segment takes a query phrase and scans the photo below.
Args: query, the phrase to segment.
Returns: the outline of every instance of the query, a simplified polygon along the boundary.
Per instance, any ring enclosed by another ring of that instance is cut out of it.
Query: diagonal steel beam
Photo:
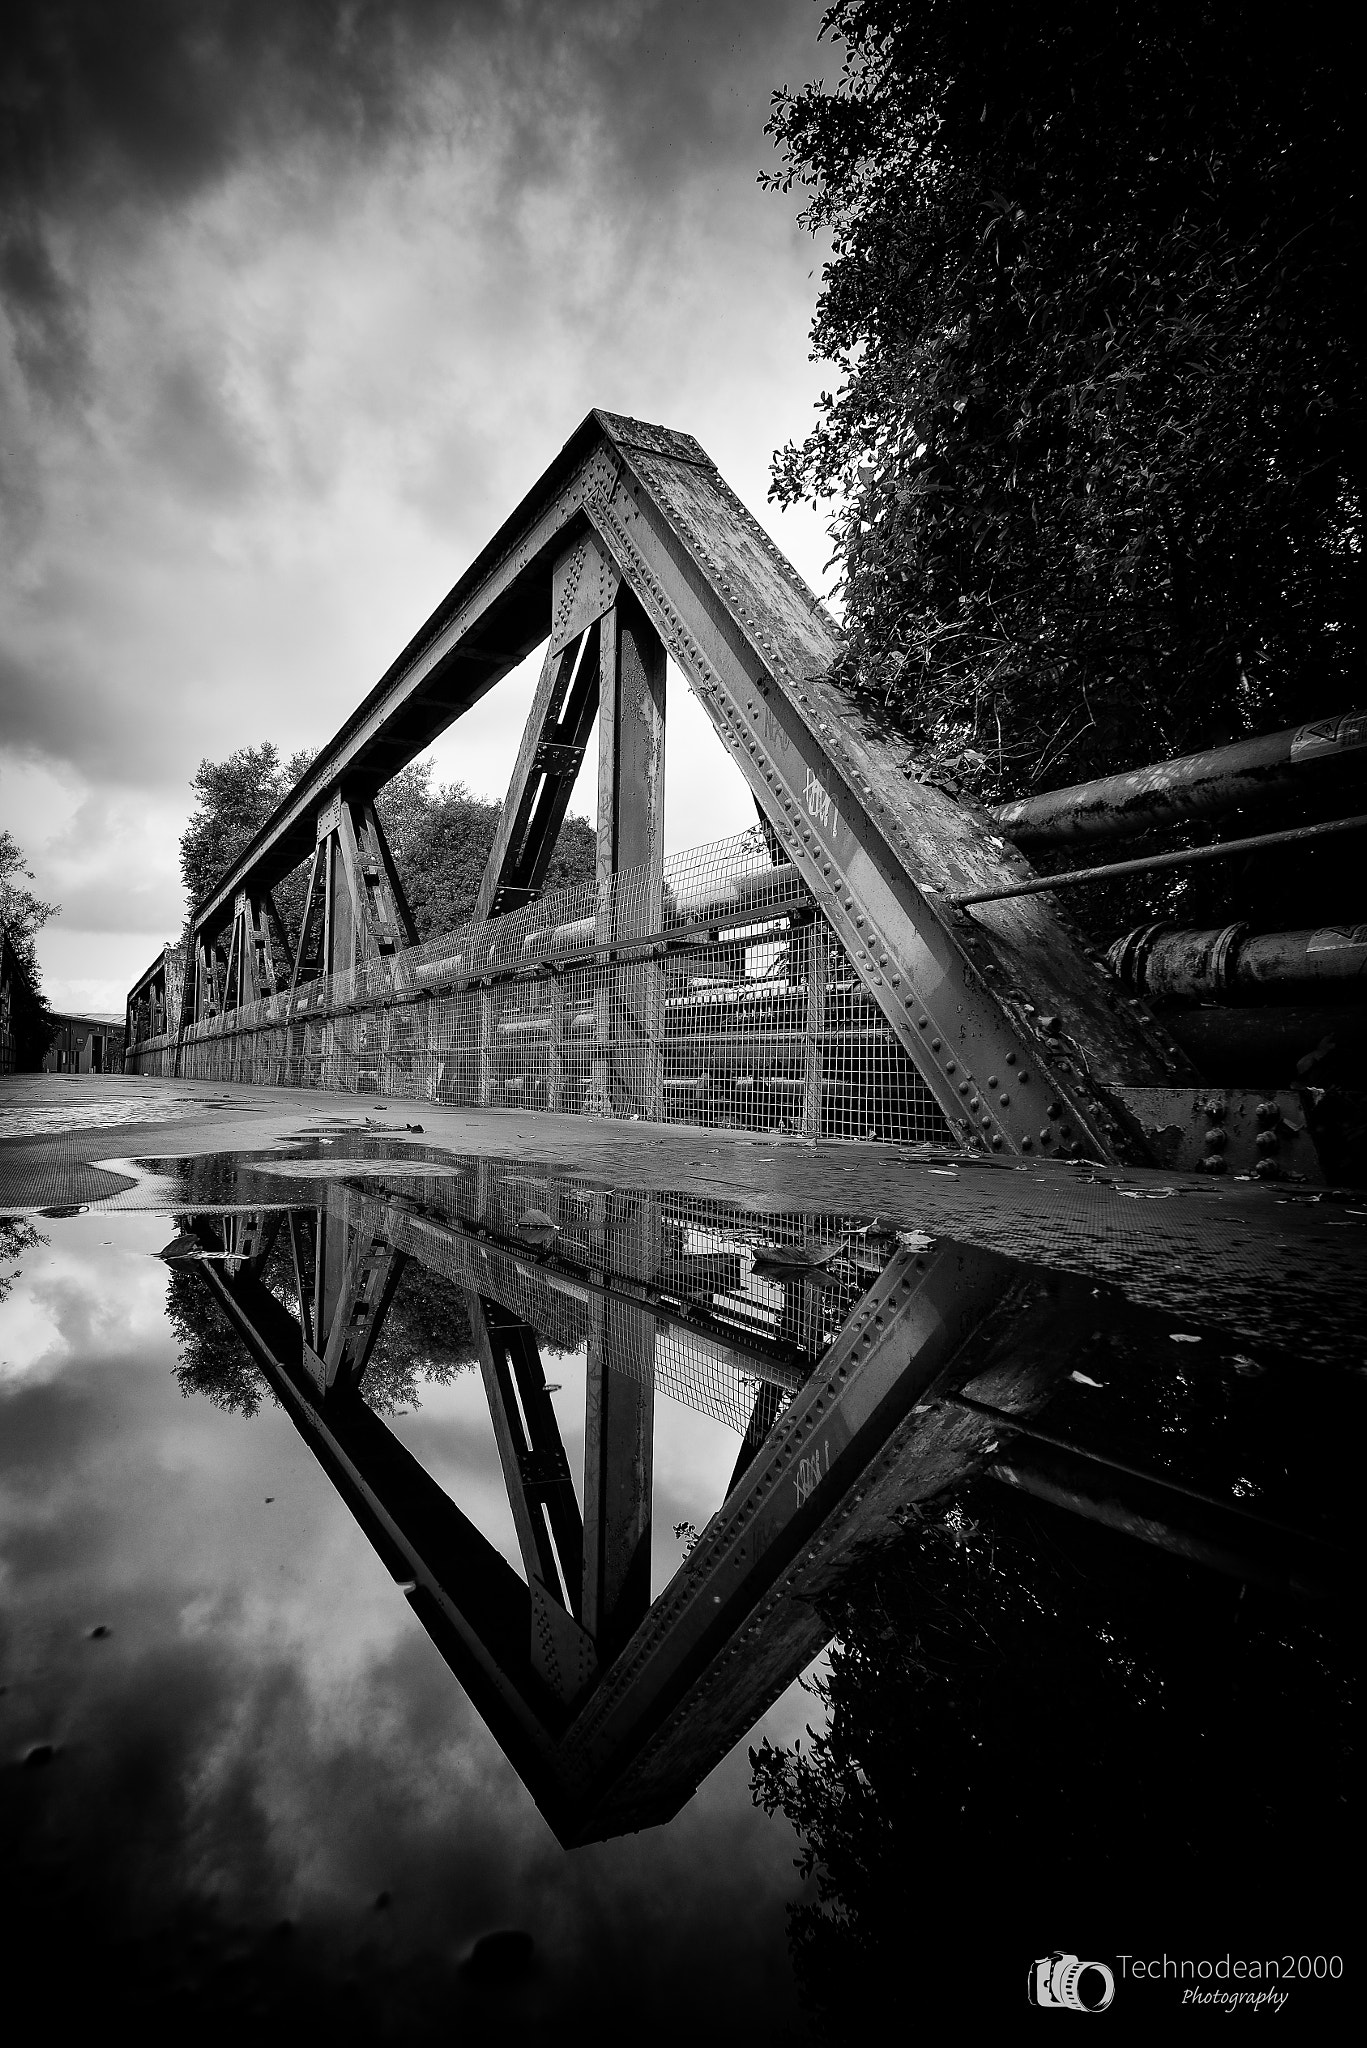
[[[537,893],[577,775],[598,703],[596,633],[588,646],[582,637],[560,650],[549,643],[534,698],[472,915],[477,920],[514,908]]]
[[[471,1291],[464,1296],[478,1353],[508,1497],[528,1582],[537,1577],[553,1598],[577,1614],[579,1608],[583,1537],[581,1517],[554,1410],[546,1390],[535,1331],[498,1303]]]
[[[972,814],[942,792],[910,779],[907,751],[830,677],[844,646],[824,611],[697,448],[641,445],[644,438],[617,448],[617,481],[588,500],[595,531],[691,681],[723,742],[880,1008],[956,1129],[995,1150],[1143,1155],[1143,1144],[1107,1088],[1146,1075],[1189,1073],[1185,1056],[1142,1011],[1117,1005],[1106,971],[1086,957],[1061,918],[1040,904],[996,904],[975,920],[955,912],[946,899],[961,889],[1017,878],[1024,864]],[[1034,1017],[1040,992],[1065,1025],[1051,1042]]]

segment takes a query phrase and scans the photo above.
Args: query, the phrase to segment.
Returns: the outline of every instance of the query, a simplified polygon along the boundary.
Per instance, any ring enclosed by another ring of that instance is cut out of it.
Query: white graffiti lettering
[[[839,815],[831,796],[811,769],[807,768],[805,772],[805,795],[808,812],[834,838],[838,831]]]
[[[821,1458],[819,1452],[807,1457],[799,1458],[794,1476],[794,1482],[797,1496],[796,1505],[800,1507],[815,1489],[822,1476]]]

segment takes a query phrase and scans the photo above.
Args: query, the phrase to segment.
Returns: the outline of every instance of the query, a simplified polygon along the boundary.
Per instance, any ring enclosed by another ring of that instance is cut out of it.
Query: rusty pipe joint
[[[1117,940],[1106,955],[1108,965],[1129,991],[1138,996],[1158,997],[1199,993],[1209,998],[1228,998],[1233,988],[1233,971],[1241,941],[1250,927],[1238,922],[1217,930],[1185,931],[1162,921],[1139,927]]]

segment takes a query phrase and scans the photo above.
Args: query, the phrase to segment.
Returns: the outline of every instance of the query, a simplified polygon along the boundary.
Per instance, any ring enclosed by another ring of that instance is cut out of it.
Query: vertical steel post
[[[600,630],[597,944],[603,945],[662,929],[663,887],[666,656],[663,642],[634,598],[623,596],[604,616]],[[658,966],[600,966],[597,975],[595,1046],[589,1108],[599,1112],[659,1116],[662,1098],[663,976]],[[615,880],[623,869],[645,868],[646,886],[623,902]]]
[[[653,1416],[656,1322],[649,1311],[596,1295],[591,1305],[587,1365],[584,1491],[584,1577],[582,1621],[604,1663],[618,1651],[649,1608],[653,1485]],[[613,1215],[610,1197],[599,1197],[590,1213],[591,1241],[596,1238],[606,1270],[633,1272],[651,1266],[652,1233],[658,1236],[658,1203],[650,1199],[637,1214]]]
[[[804,1057],[804,1090],[802,1128],[804,1135],[820,1139],[823,1131],[823,1083],[826,1005],[830,954],[829,928],[818,912],[807,928],[805,935],[805,966],[806,1004]]]
[[[480,1034],[479,1051],[479,1102],[482,1107],[491,1106],[495,1100],[494,1046],[493,1041],[496,1017],[496,1000],[494,990],[481,988],[479,995]]]
[[[547,1040],[546,1110],[557,1113],[562,1107],[565,1015],[564,978],[557,972],[551,978],[549,988],[549,1016]]]

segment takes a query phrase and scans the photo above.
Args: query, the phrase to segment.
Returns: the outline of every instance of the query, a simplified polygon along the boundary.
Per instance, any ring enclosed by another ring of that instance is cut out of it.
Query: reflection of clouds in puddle
[[[164,1232],[164,1224],[151,1216],[128,1219],[113,1241],[101,1235],[112,1227],[106,1215],[81,1215],[47,1227],[52,1240],[26,1254],[8,1298],[0,1307],[0,1387],[55,1378],[70,1359],[104,1363],[123,1356],[134,1346],[161,1338],[164,1325],[165,1273],[142,1256]]]
[[[10,1299],[0,1311],[0,1388],[24,1377],[53,1377],[68,1353],[50,1304],[36,1297],[32,1282],[16,1286]]]
[[[682,1545],[672,1532],[678,1524],[687,1523],[701,1531],[722,1505],[742,1443],[735,1430],[726,1423],[672,1398],[656,1387],[653,1459],[652,1593],[657,1599],[682,1562]]]
[[[174,1231],[165,1213],[115,1219],[101,1213],[53,1223],[50,1262],[24,1279],[49,1316],[49,1349],[65,1363],[60,1388],[16,1385],[10,1414],[27,1404],[29,1444],[0,1452],[0,1520],[22,1682],[0,1705],[3,1746],[54,1740],[63,1756],[52,1823],[80,1842],[83,1873],[133,1916],[213,1896],[225,1914],[325,1916],[341,1943],[372,1935],[375,1894],[392,1890],[394,1942],[451,1954],[493,1924],[528,1925],[556,1988],[612,1972],[687,1982],[699,1947],[734,1958],[770,1941],[781,1955],[781,1904],[791,1891],[792,1837],[752,1809],[742,1741],[672,1827],[564,1856],[380,1561],[282,1410],[264,1406],[251,1422],[181,1394],[171,1375],[176,1346],[164,1320],[167,1272],[150,1257]],[[424,1390],[424,1409],[398,1427],[435,1462],[467,1464],[482,1387],[475,1372]],[[716,1432],[717,1498],[735,1454],[735,1437],[663,1398],[657,1404],[657,1457],[671,1498],[693,1434]],[[582,1457],[583,1349],[543,1359],[575,1470]],[[756,1729],[778,1739],[816,1717],[815,1701],[791,1694]],[[494,1497],[500,1488],[487,1411],[479,1415]],[[109,1626],[108,1642],[91,1641],[93,1623]],[[703,1902],[681,1917],[679,1897]]]

